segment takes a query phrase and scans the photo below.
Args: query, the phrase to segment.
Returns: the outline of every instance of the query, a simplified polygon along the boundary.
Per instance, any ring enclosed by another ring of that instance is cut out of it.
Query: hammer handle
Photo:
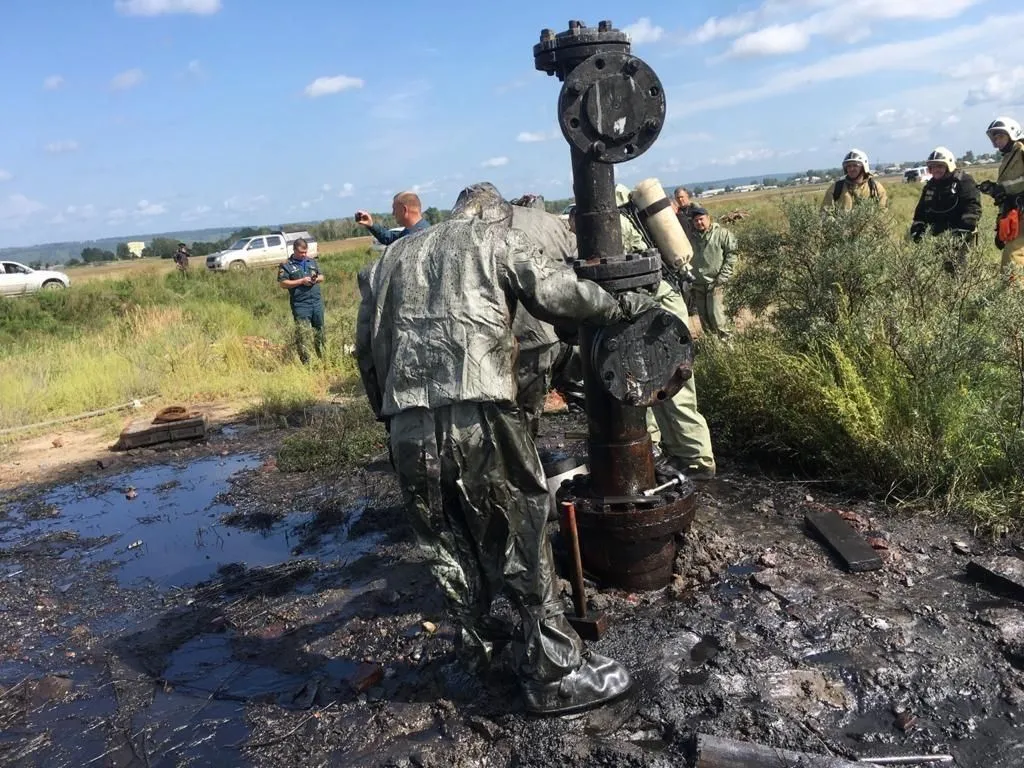
[[[586,603],[584,587],[584,578],[576,517],[575,506],[573,502],[563,502],[562,505],[565,512],[566,532],[569,540],[570,552],[572,560],[572,568],[570,574],[572,582],[573,602],[577,617],[583,619],[586,615]]]

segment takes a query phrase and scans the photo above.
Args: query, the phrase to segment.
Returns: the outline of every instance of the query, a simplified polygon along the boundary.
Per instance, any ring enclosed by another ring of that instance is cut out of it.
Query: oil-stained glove
[[[914,221],[910,228],[910,235],[914,242],[921,242],[922,239],[927,229],[927,222]]]
[[[641,315],[657,307],[657,302],[649,294],[636,291],[630,291],[620,295],[618,298],[619,307],[623,315],[623,319],[630,322],[634,321]]]
[[[980,192],[993,197],[994,201],[998,203],[1006,196],[1006,190],[1003,185],[986,179],[977,185]]]

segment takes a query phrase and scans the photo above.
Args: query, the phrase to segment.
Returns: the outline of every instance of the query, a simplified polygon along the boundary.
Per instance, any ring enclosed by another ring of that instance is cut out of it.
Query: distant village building
[[[126,243],[127,247],[133,258],[141,258],[145,247],[145,242],[141,241],[134,241]]]

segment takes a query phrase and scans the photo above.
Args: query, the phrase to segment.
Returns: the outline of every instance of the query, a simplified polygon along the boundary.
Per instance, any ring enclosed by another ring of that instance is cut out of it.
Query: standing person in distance
[[[1011,270],[1011,280],[1024,270],[1024,237],[1021,232],[1022,207],[1024,203],[1024,133],[1016,120],[1007,117],[1000,117],[990,123],[986,132],[992,144],[1003,155],[995,183],[987,180],[978,185],[981,192],[992,197],[998,208],[995,244],[1002,252],[1001,267],[1005,270]]]
[[[927,232],[936,237],[945,235],[953,240],[954,257],[944,263],[944,268],[951,273],[965,265],[968,249],[977,241],[977,228],[982,212],[980,193],[974,180],[970,175],[957,167],[954,155],[946,147],[937,147],[930,154],[926,162],[930,177],[923,188],[910,229],[910,236],[919,243]]]
[[[372,215],[364,210],[357,211],[354,218],[356,222],[368,229],[370,233],[380,244],[387,246],[400,238],[430,227],[429,222],[423,217],[421,200],[417,194],[407,191],[396,194],[393,199],[392,213],[398,225],[404,228],[399,232],[393,232],[374,222]]]
[[[855,205],[872,200],[883,208],[888,208],[888,195],[882,183],[877,181],[871,172],[868,156],[858,149],[852,149],[845,156],[842,165],[845,176],[829,187],[824,196],[821,207],[823,211],[843,210],[848,211]]]
[[[315,258],[308,258],[308,242],[300,237],[293,244],[293,252],[288,260],[279,265],[278,282],[281,287],[289,291],[289,299],[295,327],[295,341],[298,355],[303,364],[308,364],[310,360],[306,345],[307,326],[312,327],[314,339],[314,348],[318,358],[323,359],[325,342],[324,319],[324,306],[320,285],[325,281]]]

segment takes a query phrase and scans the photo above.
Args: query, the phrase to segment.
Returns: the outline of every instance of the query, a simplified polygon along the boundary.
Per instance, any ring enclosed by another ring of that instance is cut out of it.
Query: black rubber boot
[[[617,661],[586,650],[583,656],[583,664],[574,671],[557,680],[545,683],[534,681],[527,681],[522,684],[522,690],[527,709],[535,714],[550,715],[562,715],[575,713],[598,707],[616,700],[628,692],[632,685],[632,679],[627,669]]]

